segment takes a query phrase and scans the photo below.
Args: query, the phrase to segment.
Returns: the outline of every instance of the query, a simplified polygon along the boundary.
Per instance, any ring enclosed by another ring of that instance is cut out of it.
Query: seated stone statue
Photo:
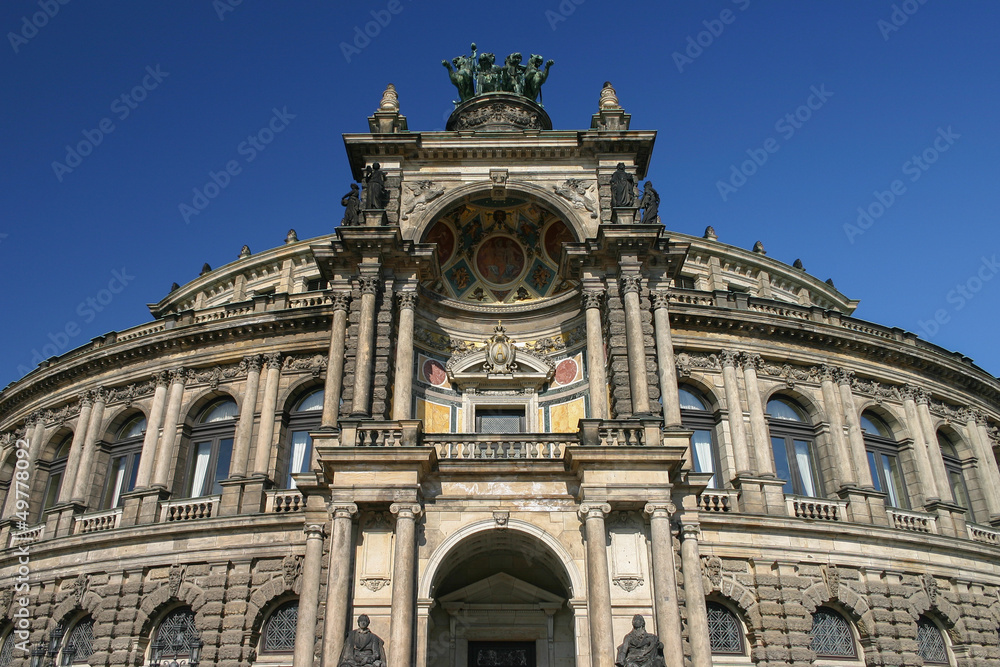
[[[623,643],[618,647],[615,665],[619,667],[665,667],[665,662],[662,653],[663,646],[656,635],[646,632],[644,618],[640,615],[634,615],[633,620],[633,630],[625,636]]]
[[[358,628],[350,632],[347,637],[339,660],[338,667],[384,667],[386,660],[383,641],[368,629],[370,621],[368,616],[363,614],[358,619]]]

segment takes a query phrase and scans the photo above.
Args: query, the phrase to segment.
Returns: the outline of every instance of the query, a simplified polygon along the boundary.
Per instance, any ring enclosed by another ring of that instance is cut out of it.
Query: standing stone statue
[[[618,649],[615,663],[616,667],[665,667],[665,661],[663,655],[663,646],[656,635],[646,632],[644,618],[638,614],[633,617],[633,630],[627,634]]]
[[[660,199],[658,194],[652,185],[650,181],[646,180],[643,191],[638,207],[642,210],[642,222],[645,224],[654,224],[658,222],[658,207]]]
[[[368,615],[362,614],[358,619],[358,628],[348,633],[337,667],[384,667],[386,660],[383,640],[368,629],[370,622]]]
[[[341,203],[345,208],[344,216],[341,222],[341,226],[355,226],[359,225],[360,200],[359,195],[359,188],[356,183],[352,183],[350,187],[350,191],[342,197]]]
[[[547,79],[550,67],[554,64],[554,60],[548,60],[545,64],[545,68],[543,72],[540,68],[543,61],[541,56],[536,54],[532,54],[529,59],[524,73],[523,96],[533,101],[539,98],[542,86]]]
[[[364,195],[364,208],[372,210],[385,210],[389,201],[389,193],[386,187],[386,176],[384,171],[382,171],[379,163],[375,162],[370,166],[365,168],[364,184],[365,182]]]
[[[635,197],[636,182],[634,176],[626,171],[624,163],[618,163],[616,170],[611,178],[611,185],[612,195],[611,204],[612,208],[630,208],[636,206]]]
[[[464,102],[474,96],[474,85],[473,64],[470,59],[464,56],[458,56],[451,61],[455,68],[454,71],[447,61],[443,59],[442,64],[448,69],[451,82],[456,86],[459,94],[459,102]]]

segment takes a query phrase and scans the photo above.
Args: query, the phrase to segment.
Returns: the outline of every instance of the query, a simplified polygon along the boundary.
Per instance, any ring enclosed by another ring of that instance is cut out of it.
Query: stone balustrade
[[[969,535],[972,540],[989,544],[1000,545],[1000,530],[993,528],[971,523],[966,523]]]
[[[909,510],[904,510],[899,508],[887,507],[886,511],[890,521],[890,525],[897,529],[925,533],[931,533],[935,534],[938,532],[937,525],[936,516],[926,513]]]
[[[45,524],[39,524],[20,530],[11,532],[10,537],[10,546],[15,547],[22,546],[44,540]]]
[[[74,521],[73,534],[83,534],[102,531],[112,530],[118,527],[122,513],[122,508],[114,508],[114,509],[88,513],[76,516]]]
[[[221,495],[215,495],[168,502],[161,504],[160,513],[160,522],[167,522],[184,521],[209,518],[218,515],[218,506],[221,499]]]
[[[826,521],[847,521],[847,501],[845,501],[786,495],[786,502],[789,515],[797,518]]]
[[[436,447],[438,459],[561,459],[567,446],[578,441],[577,434],[522,434],[500,435],[470,434],[434,434],[424,436],[424,444]]]
[[[698,510],[713,513],[719,513],[732,512],[737,510],[738,492],[732,489],[706,489],[698,498]]]
[[[298,490],[292,489],[290,490],[273,490],[267,492],[265,504],[265,512],[270,513],[283,514],[287,513],[300,512],[305,509],[305,499]]]

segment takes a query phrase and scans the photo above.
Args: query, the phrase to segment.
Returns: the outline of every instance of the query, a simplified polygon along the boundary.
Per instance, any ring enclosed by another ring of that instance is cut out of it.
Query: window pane
[[[262,645],[263,652],[292,652],[294,648],[297,621],[298,603],[294,602],[280,607],[270,618],[265,629]]]
[[[867,433],[888,438],[892,437],[891,433],[882,420],[869,413],[863,413],[860,418],[861,428]]]
[[[708,409],[700,398],[690,391],[682,387],[678,389],[680,408],[685,409],[703,411]]]
[[[709,602],[707,608],[711,653],[732,654],[744,654],[743,641],[743,631],[741,625],[732,612],[722,605]]]
[[[324,391],[321,389],[311,393],[302,399],[293,412],[305,412],[322,410],[324,398]]]
[[[876,491],[884,492],[885,490],[882,475],[882,471],[877,460],[878,455],[874,452],[868,451],[866,453],[873,485]]]
[[[767,403],[767,413],[772,417],[777,419],[800,422],[804,421],[798,410],[789,403],[781,399],[774,398]]]
[[[312,440],[307,431],[296,431],[292,433],[290,441],[290,455],[288,471],[287,488],[292,489],[296,488],[295,482],[290,475],[308,470],[311,455],[311,450]]]
[[[854,637],[846,619],[835,612],[820,607],[813,615],[812,638],[812,648],[816,653],[818,657],[849,658],[856,657]]]
[[[74,648],[73,661],[74,663],[87,661],[93,653],[93,619],[88,617],[78,623],[71,632],[68,639],[65,644],[65,648]]]
[[[228,478],[231,460],[233,439],[227,438],[219,441],[219,447],[211,495],[221,494],[222,490],[221,484],[219,482]]]
[[[948,473],[949,479],[956,504],[964,508],[969,509],[969,504],[963,478],[961,472],[949,469]]]
[[[190,610],[183,609],[170,612],[162,621],[157,631],[157,637],[162,643],[163,649],[153,658],[188,658],[190,654],[190,649],[198,635],[194,623],[194,614]]]
[[[195,454],[192,469],[190,493],[190,497],[195,497],[205,495],[204,491],[205,483],[211,452],[211,442],[202,442],[195,445]]]
[[[129,480],[124,492],[134,491],[137,478],[137,475],[141,459],[141,453],[137,453],[132,456],[131,470],[129,476]]]
[[[234,419],[238,413],[238,408],[235,402],[231,400],[226,400],[211,407],[205,414],[202,419],[202,423],[210,423]]]
[[[921,618],[918,622],[917,630],[918,650],[918,655],[923,658],[925,664],[949,664],[947,650],[941,630],[929,619]]]
[[[43,507],[46,509],[56,504],[63,475],[63,471],[58,471],[50,474],[46,493],[45,501]]]
[[[905,497],[905,488],[902,482],[902,477],[897,457],[886,454],[882,454],[882,471],[886,481],[886,490],[891,506],[896,507],[904,508],[908,506]]]
[[[791,481],[792,478],[788,460],[785,442],[783,438],[772,437],[771,441],[777,477],[785,481],[783,491],[790,494],[794,493]]]
[[[119,440],[125,440],[133,438],[137,438],[143,436],[146,430],[147,424],[145,417],[139,416],[134,418],[123,427],[119,435]]]
[[[808,442],[800,440],[794,440],[796,466],[800,482],[802,486],[801,491],[803,495],[813,497],[817,495],[815,482],[813,472],[811,449]]]
[[[706,430],[695,430],[691,437],[691,441],[692,451],[694,455],[694,464],[696,472],[701,472],[706,473],[715,472],[714,461],[712,435],[710,431]],[[716,478],[714,475],[708,484],[709,488],[716,488]]]
[[[2,647],[0,647],[0,667],[8,667],[12,664],[14,657],[14,648],[16,643],[16,639],[12,632],[7,634],[3,641]]]
[[[122,492],[122,484],[124,479],[127,456],[120,456],[112,459],[108,472],[108,478],[103,505],[106,510],[117,506],[120,495]]]

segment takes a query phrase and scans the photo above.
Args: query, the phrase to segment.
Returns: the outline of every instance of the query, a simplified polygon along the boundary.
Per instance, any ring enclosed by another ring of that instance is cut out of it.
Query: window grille
[[[157,641],[161,643],[162,647],[159,655],[154,657],[188,657],[198,635],[194,622],[194,613],[187,609],[180,609],[169,613],[160,624],[157,634]]]
[[[72,649],[73,662],[86,662],[93,653],[93,619],[88,617],[75,625],[68,638],[64,650]]]
[[[262,648],[262,652],[292,652],[294,649],[298,608],[298,601],[282,605],[271,615],[265,627]]]
[[[818,657],[849,658],[855,658],[856,654],[854,637],[847,620],[838,613],[826,609],[820,608],[813,614],[812,639],[812,648]]]
[[[8,633],[0,647],[0,667],[9,667],[13,661],[13,651],[15,643],[14,638],[12,633]]]
[[[524,431],[525,414],[523,410],[499,409],[479,409],[477,413],[477,432],[485,434],[504,434],[519,433]]]
[[[743,632],[741,624],[732,612],[721,604],[715,603],[708,603],[707,609],[710,643],[712,653],[721,654],[744,654],[743,637]]]
[[[928,619],[922,617],[918,622],[917,630],[918,654],[923,659],[925,664],[949,664],[946,647],[942,633],[938,626]]]

